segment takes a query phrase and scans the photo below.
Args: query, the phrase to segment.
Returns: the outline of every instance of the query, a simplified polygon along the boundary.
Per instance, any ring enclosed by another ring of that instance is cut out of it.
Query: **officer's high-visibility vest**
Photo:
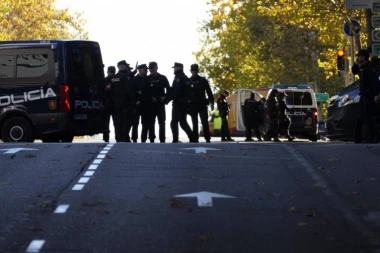
[[[213,122],[214,130],[221,130],[222,124],[222,118],[221,118],[218,110],[217,110],[213,112],[213,116],[214,118]]]

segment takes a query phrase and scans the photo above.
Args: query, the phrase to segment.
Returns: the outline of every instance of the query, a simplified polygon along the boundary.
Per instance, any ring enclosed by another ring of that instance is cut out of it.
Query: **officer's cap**
[[[148,66],[146,64],[142,64],[138,66],[137,69],[148,69]]]
[[[199,68],[198,64],[192,64],[191,67],[191,71],[198,71],[199,69]]]
[[[115,66],[109,66],[108,69],[108,71],[112,72],[116,72],[116,70]]]
[[[228,90],[224,90],[222,93],[227,95],[228,97],[230,94],[230,92]]]
[[[273,89],[271,93],[271,94],[276,95],[277,95],[278,91],[277,89]]]
[[[151,69],[158,66],[156,62],[149,62],[149,66],[148,69]]]
[[[119,61],[117,65],[118,66],[125,65],[123,66],[127,66],[131,65],[129,64],[124,60],[120,61]]]
[[[360,49],[358,53],[357,52],[356,56],[363,56],[367,59],[369,59],[370,54],[368,50],[364,49]]]
[[[173,67],[171,68],[177,68],[175,67],[183,68],[183,64],[181,63],[179,63],[175,62]]]

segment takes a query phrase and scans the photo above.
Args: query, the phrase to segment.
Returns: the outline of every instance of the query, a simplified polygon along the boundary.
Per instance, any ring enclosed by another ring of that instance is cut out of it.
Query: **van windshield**
[[[69,77],[82,77],[87,78],[98,77],[103,75],[103,64],[100,49],[98,43],[90,42],[71,42],[67,44],[67,48],[66,52],[67,56],[67,63],[68,73]]]
[[[312,98],[311,93],[307,92],[306,92],[286,91],[287,96],[286,99],[286,104],[289,105],[297,105],[295,106],[304,105],[313,105],[313,101]]]

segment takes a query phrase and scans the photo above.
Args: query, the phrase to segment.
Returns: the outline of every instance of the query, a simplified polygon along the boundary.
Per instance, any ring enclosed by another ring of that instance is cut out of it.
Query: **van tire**
[[[74,137],[74,135],[70,134],[64,134],[61,139],[61,142],[71,143],[73,141]]]
[[[3,142],[34,142],[35,139],[32,125],[30,123],[28,120],[22,117],[16,116],[17,117],[12,117],[5,121],[3,125],[1,130],[1,134]]]
[[[311,141],[313,142],[317,142],[318,140],[318,135],[316,134],[317,135],[312,135],[310,138]]]

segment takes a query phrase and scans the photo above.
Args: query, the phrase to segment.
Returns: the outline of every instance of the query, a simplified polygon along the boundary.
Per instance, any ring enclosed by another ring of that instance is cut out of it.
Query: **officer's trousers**
[[[289,131],[291,123],[290,119],[288,118],[284,118],[280,117],[278,121],[278,124],[277,133],[280,134],[283,132],[285,132],[285,136],[288,138],[290,138],[290,135]]]
[[[194,103],[189,106],[189,107],[193,128],[192,134],[195,142],[199,140],[198,118],[198,113],[203,127],[204,136],[205,140],[210,140],[210,134],[208,121],[208,117],[207,106],[203,104],[198,103]]]
[[[269,125],[268,130],[266,134],[267,138],[270,140],[271,138],[275,138],[273,139],[276,140],[278,139],[278,122],[277,118],[271,118],[273,119],[269,119]]]
[[[132,140],[135,142],[137,142],[138,136],[138,128],[140,120],[141,112],[142,111],[140,107],[138,107],[137,109],[136,107],[136,112],[133,118],[132,129]]]
[[[222,120],[221,137],[223,139],[231,139],[229,131],[229,129],[227,115],[221,115]]]
[[[131,142],[130,134],[131,128],[132,130],[132,138],[134,141],[137,140],[137,129],[135,135],[134,137],[133,129],[135,126],[137,121],[137,126],[138,128],[138,123],[139,115],[136,109],[134,108],[128,108],[126,111],[126,122],[124,130],[125,141],[130,142]]]
[[[165,104],[157,103],[148,103],[145,107],[144,114],[145,119],[143,125],[141,137],[142,142],[145,142],[147,138],[148,132],[149,130],[149,138],[151,142],[154,142],[155,137],[154,133],[155,129],[155,120],[157,116],[159,127],[159,138],[161,143],[164,143],[166,138],[165,129],[166,114],[165,109]]]
[[[114,111],[113,117],[115,129],[115,136],[116,142],[121,142],[125,141],[125,137],[124,135],[125,131],[124,130],[127,122],[126,119],[126,108],[122,107],[124,108],[115,108]]]
[[[110,122],[111,116],[113,119],[113,109],[109,108],[106,109],[105,121],[106,129],[107,129],[103,134],[103,140],[107,142],[109,141],[110,135],[109,135],[110,133],[110,129],[108,128],[110,128],[109,124],[110,126]],[[114,118],[113,121],[114,123]],[[115,127],[115,122],[114,125]]]
[[[374,100],[374,96],[372,95],[361,95],[360,98],[360,104],[361,118],[363,122],[368,128],[368,133],[369,135],[367,140],[361,140],[364,141],[371,142],[375,140],[376,134],[374,118],[374,109],[375,105]]]
[[[184,105],[180,104],[174,104],[172,109],[172,113],[171,128],[173,136],[173,142],[178,142],[179,136],[179,131],[178,124],[180,124],[181,128],[184,130],[188,137],[190,141],[193,141],[192,132],[192,131],[187,121],[187,109]]]
[[[261,136],[259,128],[259,124],[256,123],[252,121],[247,121],[245,122],[246,132],[246,139],[251,139],[252,137],[252,128],[254,131],[256,136],[260,141],[261,137]]]

